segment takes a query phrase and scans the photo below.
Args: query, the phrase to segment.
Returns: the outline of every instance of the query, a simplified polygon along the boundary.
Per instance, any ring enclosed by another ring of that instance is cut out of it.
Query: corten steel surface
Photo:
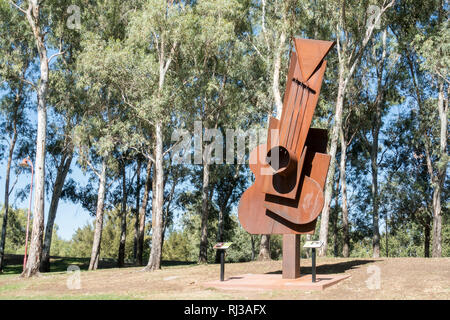
[[[287,234],[283,236],[283,244],[282,251],[283,249],[282,272],[282,278],[290,279],[294,279],[300,277],[300,234]]]
[[[252,234],[283,234],[283,279],[297,279],[300,275],[300,234],[312,234],[315,229],[317,218],[323,208],[324,202],[323,192],[330,162],[330,156],[326,154],[327,139],[327,130],[310,128],[311,123],[318,100],[326,67],[325,57],[334,45],[335,42],[294,38],[295,50],[291,54],[281,119],[269,118],[267,142],[258,146],[251,152],[249,160],[251,170],[255,176],[255,183],[243,193],[239,205],[238,214],[241,223],[245,230]]]
[[[324,202],[323,191],[330,161],[330,156],[326,154],[327,136],[327,130],[310,128],[311,123],[318,100],[326,66],[325,57],[335,43],[330,41],[325,41],[294,38],[295,50],[291,54],[288,76],[284,98],[281,119],[270,118],[268,128],[267,143],[259,145],[250,154],[250,168],[256,177],[253,185],[245,191],[241,198],[238,211],[241,224],[250,234],[305,234],[314,232],[316,221],[323,207]]]

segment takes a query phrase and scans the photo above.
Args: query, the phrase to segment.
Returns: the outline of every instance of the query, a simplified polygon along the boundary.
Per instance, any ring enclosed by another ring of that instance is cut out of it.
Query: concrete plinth
[[[211,287],[220,289],[237,290],[278,290],[282,289],[291,290],[301,290],[305,291],[318,290],[322,290],[339,282],[340,281],[350,277],[350,275],[336,275],[334,274],[316,275],[316,282],[312,283],[312,279],[310,274],[300,276],[299,278],[293,279],[283,279],[282,274],[245,274],[238,276],[231,277],[222,281],[215,281],[207,282],[202,285],[205,287]]]

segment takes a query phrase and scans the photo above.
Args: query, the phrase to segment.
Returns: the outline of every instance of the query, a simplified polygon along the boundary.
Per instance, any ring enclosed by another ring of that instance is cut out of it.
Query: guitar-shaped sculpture
[[[294,38],[295,51],[291,54],[281,119],[270,118],[266,144],[261,144],[252,151],[249,158],[250,168],[255,176],[254,184],[245,191],[240,200],[238,211],[239,219],[245,230],[252,234],[305,234],[314,232],[316,221],[324,205],[323,191],[328,171],[330,156],[326,154],[327,139],[327,130],[310,128],[311,123],[318,100],[326,65],[325,57],[336,42]]]

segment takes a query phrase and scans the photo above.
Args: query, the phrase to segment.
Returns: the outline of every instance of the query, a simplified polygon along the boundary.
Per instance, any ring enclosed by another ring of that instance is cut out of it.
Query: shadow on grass
[[[77,265],[82,270],[88,270],[90,258],[84,257],[67,257],[51,256],[50,261],[50,272],[66,272],[70,265]],[[5,257],[5,264],[3,270],[3,274],[22,274],[23,255],[17,255],[7,254]],[[99,261],[98,269],[118,268],[117,260],[112,258],[104,258]],[[162,261],[162,266],[165,267],[196,265],[196,262],[180,261]],[[124,268],[139,267],[133,263],[125,263]]]
[[[161,263],[162,266],[164,267],[181,266],[194,265],[198,265],[198,263],[197,262],[187,261],[172,261],[174,260],[167,261],[163,260]]]
[[[345,273],[347,270],[354,269],[359,266],[383,260],[377,260],[355,260],[331,264],[317,265],[316,268],[316,274],[334,274]],[[312,274],[312,267],[306,266],[300,266],[301,274]],[[283,272],[280,270],[276,271],[266,273],[268,274],[280,274]]]

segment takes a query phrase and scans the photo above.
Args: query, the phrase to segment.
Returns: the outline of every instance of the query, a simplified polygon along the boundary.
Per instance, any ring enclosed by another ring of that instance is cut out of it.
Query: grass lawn
[[[378,259],[336,258],[317,258],[317,274],[347,274],[352,277],[322,291],[278,290],[254,290],[242,291],[208,288],[204,283],[219,278],[220,264],[199,265],[195,263],[175,262],[163,262],[162,270],[151,272],[143,272],[141,267],[114,268],[114,261],[104,261],[97,271],[87,271],[88,258],[52,258],[51,263],[52,272],[29,279],[20,279],[21,263],[19,255],[15,264],[13,257],[0,278],[0,299],[174,299],[192,300],[215,299],[342,299],[450,299],[450,258],[382,258]],[[281,261],[256,262],[228,263],[225,269],[225,278],[250,273],[281,273]],[[80,267],[79,279],[80,289],[74,289],[71,280],[77,275],[66,271],[68,266],[74,264]],[[379,272],[381,283],[379,290],[368,285],[370,277],[374,275],[373,270]],[[311,259],[301,259],[301,273],[311,273]]]

